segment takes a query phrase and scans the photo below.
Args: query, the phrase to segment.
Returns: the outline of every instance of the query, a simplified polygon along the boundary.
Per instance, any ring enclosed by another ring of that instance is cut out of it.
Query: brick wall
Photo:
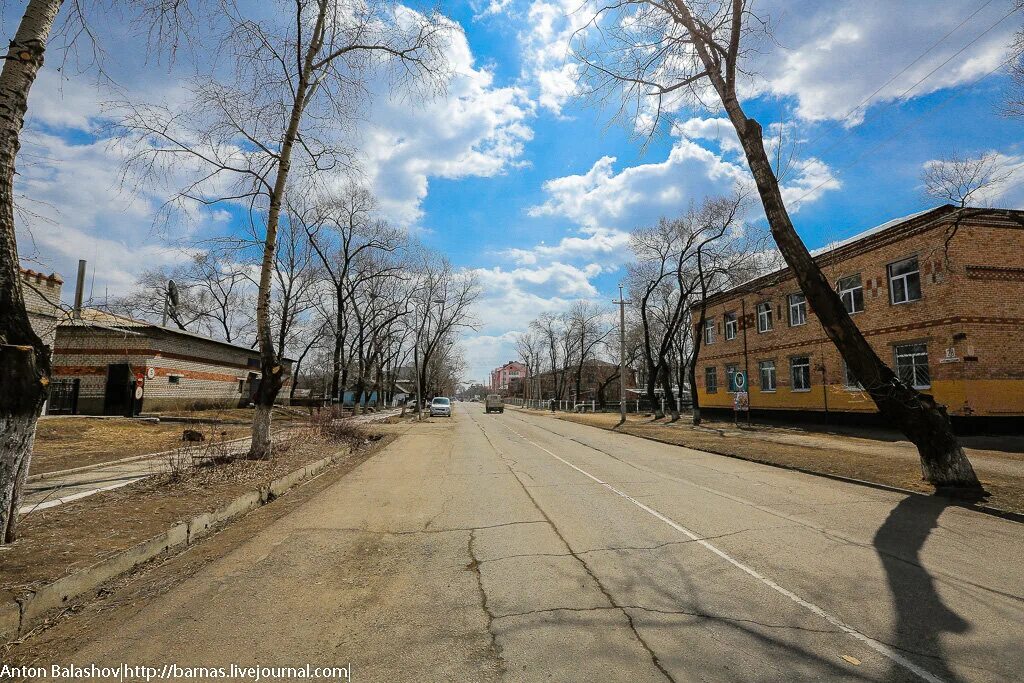
[[[30,322],[34,331],[43,341],[48,346],[53,347],[57,324],[61,314],[60,304],[63,281],[58,275],[54,274],[47,275],[29,270],[21,269],[23,296]]]
[[[128,363],[135,375],[144,377],[143,411],[180,408],[231,407],[247,402],[250,389],[248,382],[250,375],[259,376],[260,371],[257,352],[202,339],[144,327],[120,331],[88,325],[69,324],[59,326],[54,359],[54,376],[60,378],[76,378],[80,379],[79,412],[85,414],[102,413],[109,364]],[[290,377],[281,392],[281,400],[287,400]]]
[[[1024,407],[1024,228],[996,216],[975,218],[956,226],[944,221],[894,227],[843,248],[838,258],[824,258],[823,271],[831,282],[859,273],[863,287],[864,310],[851,315],[882,359],[893,366],[895,345],[926,343],[931,386],[928,390],[955,415],[1023,415]],[[715,322],[715,342],[702,347],[698,362],[698,388],[702,405],[709,407],[730,407],[733,399],[726,386],[726,365],[733,364],[748,371],[751,408],[776,409],[831,410],[874,412],[874,403],[863,393],[844,386],[842,360],[809,307],[806,325],[790,326],[786,296],[800,291],[794,279],[785,274],[758,281],[751,292],[720,295],[709,299],[708,317]],[[899,304],[891,303],[887,264],[910,257],[919,259],[921,300]],[[790,358],[808,355],[812,369],[810,391],[795,391],[790,384]],[[777,385],[774,393],[762,390],[758,369],[760,361],[775,361]],[[772,304],[773,330],[758,333],[756,307],[763,302]],[[735,313],[739,323],[735,340],[725,339],[724,316]],[[707,393],[704,368],[717,367],[719,390]]]

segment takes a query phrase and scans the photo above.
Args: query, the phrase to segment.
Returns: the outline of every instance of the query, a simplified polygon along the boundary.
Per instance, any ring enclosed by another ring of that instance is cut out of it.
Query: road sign
[[[744,372],[736,370],[733,375],[733,382],[736,392],[741,392],[745,391],[746,387],[746,377]]]
[[[738,412],[741,411],[749,411],[749,394],[745,391],[737,391],[734,395],[734,410]]]

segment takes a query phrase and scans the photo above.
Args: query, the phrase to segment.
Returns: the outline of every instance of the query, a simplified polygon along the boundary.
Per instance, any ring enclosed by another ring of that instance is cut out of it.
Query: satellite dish
[[[178,288],[176,284],[173,280],[169,280],[167,284],[167,294],[170,305],[176,308],[179,303]]]

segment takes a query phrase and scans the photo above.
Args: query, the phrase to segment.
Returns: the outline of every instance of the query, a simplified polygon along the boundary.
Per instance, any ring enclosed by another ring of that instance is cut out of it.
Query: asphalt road
[[[960,681],[1020,681],[1024,670],[1024,526],[917,497],[912,498],[638,439],[517,411],[486,415],[476,405],[457,404],[455,418],[414,426],[359,468],[232,544],[219,535],[206,542],[213,559],[185,573],[171,561],[145,579],[171,585],[143,601],[125,598],[77,618],[88,622],[74,638],[77,647],[48,655],[54,662],[83,664],[272,665],[351,665],[352,681]]]

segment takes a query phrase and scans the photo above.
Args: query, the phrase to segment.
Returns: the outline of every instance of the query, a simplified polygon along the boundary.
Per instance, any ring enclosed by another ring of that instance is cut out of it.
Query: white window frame
[[[764,360],[758,362],[760,388],[761,392],[774,393],[777,388],[777,372],[776,365],[774,360]],[[765,372],[770,368],[770,388],[765,388]]]
[[[763,302],[757,305],[758,333],[765,333],[773,330],[773,312],[771,302]]]
[[[798,392],[809,392],[811,389],[811,371],[810,356],[796,356],[790,358],[790,371],[791,391]],[[798,367],[806,367],[807,387],[798,387],[796,380],[796,371]],[[797,364],[797,360],[805,360],[806,363]]]
[[[853,374],[846,361],[841,359],[843,374],[843,385],[846,390],[851,391],[863,391],[864,389],[863,385],[859,382]]]
[[[724,336],[726,340],[733,340],[737,337],[739,328],[738,325],[738,319],[735,312],[724,313]]]
[[[705,389],[706,393],[717,393],[718,389],[717,366],[705,366]],[[712,387],[708,382],[709,377],[713,377],[715,381]]]
[[[912,343],[894,344],[894,368],[900,380],[906,382],[900,369],[900,358],[918,359],[923,357],[924,363],[922,364],[913,359],[910,366],[912,374],[912,380],[910,384],[915,390],[931,389],[931,372],[928,357],[927,343],[921,342]],[[919,376],[918,369],[923,367],[927,379],[927,383],[918,382]],[[901,353],[901,349],[908,349],[912,347],[920,347],[920,350]]]
[[[887,265],[887,274],[889,290],[889,297],[891,305],[898,305],[910,303],[917,301],[923,298],[922,285],[920,274],[920,264],[917,256],[912,256],[907,258],[895,261]],[[898,275],[893,274],[894,267],[908,262],[913,261],[916,267],[914,270]],[[916,276],[918,294],[918,298],[910,298],[910,292],[909,281],[912,276]],[[896,301],[896,289],[894,285],[897,281],[902,282],[902,287],[906,298],[900,301]]]
[[[709,345],[715,343],[716,322],[714,318],[706,318],[705,321],[703,334],[704,336],[704,344]]]
[[[734,377],[737,372],[741,372],[740,368],[738,364],[727,364],[725,367],[725,371],[726,387],[727,393],[736,393],[737,389],[734,382]]]
[[[805,325],[807,322],[807,305],[806,296],[801,292],[789,294],[786,300],[789,308],[789,325],[793,327]],[[799,322],[794,322],[794,310],[800,311],[801,319]],[[800,303],[794,303],[794,297],[800,297]]]
[[[837,291],[846,310],[850,315],[864,311],[863,281],[860,273],[841,278],[837,283]],[[856,279],[856,285],[852,287],[844,287],[844,283]],[[860,308],[856,308],[857,301],[856,292],[860,291]],[[849,300],[846,299],[849,294]]]

